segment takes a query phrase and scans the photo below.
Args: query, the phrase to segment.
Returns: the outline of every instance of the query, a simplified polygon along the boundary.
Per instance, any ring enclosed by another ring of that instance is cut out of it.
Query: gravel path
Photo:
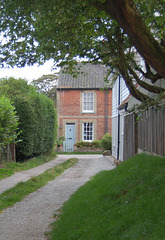
[[[16,173],[11,176],[4,179],[0,181],[0,194],[9,189],[13,187],[20,182],[24,182],[32,178],[33,177],[37,176],[41,174],[45,171],[49,169],[66,161],[66,157],[58,157],[53,160],[47,163],[43,164],[39,166],[25,171],[19,172]]]
[[[57,210],[61,207],[63,203],[69,199],[70,195],[74,193],[76,190],[90,179],[90,177],[103,170],[109,170],[113,168],[112,162],[101,156],[96,156],[92,155],[90,156],[75,156],[79,158],[79,162],[74,166],[72,168],[68,169],[61,175],[51,182],[37,191],[29,195],[21,202],[16,204],[12,207],[7,209],[2,213],[0,213],[0,240],[45,240],[44,233],[49,230],[49,224],[53,221],[52,217]],[[70,156],[66,156],[61,158],[67,160]]]

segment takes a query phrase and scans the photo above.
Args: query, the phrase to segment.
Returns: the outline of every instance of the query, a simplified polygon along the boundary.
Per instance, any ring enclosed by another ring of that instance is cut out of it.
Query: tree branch
[[[140,79],[134,70],[129,66],[128,65],[128,69],[131,74],[135,79],[138,84],[145,89],[149,91],[154,93],[159,94],[165,91],[165,89],[163,89],[163,88],[151,85],[141,80]]]
[[[145,77],[151,80],[152,83],[154,83],[158,80],[162,78],[159,74],[156,73],[155,75],[151,70],[150,66],[148,65],[146,61],[145,60],[146,71],[148,72],[144,73],[144,75]]]
[[[128,72],[128,68],[124,54],[123,45],[121,34],[120,30],[119,29],[116,35],[118,39],[118,47],[119,51],[118,53],[120,57],[119,60],[118,68],[129,90],[131,95],[141,102],[145,103],[146,101],[150,101],[154,99],[152,99],[145,94],[141,92],[137,89],[133,83],[132,79],[129,75]]]
[[[140,14],[132,0],[107,0],[102,4],[104,11],[108,13],[107,14],[112,16],[124,30],[128,35],[132,43],[143,58],[160,76],[165,78],[165,50],[154,38],[144,23],[140,15]]]

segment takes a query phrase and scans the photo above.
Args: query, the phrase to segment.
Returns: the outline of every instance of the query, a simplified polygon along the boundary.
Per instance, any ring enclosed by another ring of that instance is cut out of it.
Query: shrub
[[[91,147],[96,148],[100,148],[101,146],[101,141],[99,140],[93,140],[95,141],[91,142]]]
[[[64,140],[65,142],[65,137],[61,136],[56,140],[56,146],[59,147],[60,147],[60,146],[63,142]]]
[[[101,142],[101,147],[105,150],[111,150],[112,147],[111,144],[112,143],[110,134],[108,133],[107,133],[102,137]]]
[[[88,142],[80,141],[75,144],[76,146],[81,148],[84,147],[88,147],[97,148],[101,147],[100,142],[100,140],[95,140],[92,142]]]
[[[89,142],[80,141],[75,144],[76,146],[81,148],[84,147],[91,147],[91,143]]]
[[[75,145],[80,148],[82,148],[84,146],[84,142],[82,141],[80,141],[75,144]]]

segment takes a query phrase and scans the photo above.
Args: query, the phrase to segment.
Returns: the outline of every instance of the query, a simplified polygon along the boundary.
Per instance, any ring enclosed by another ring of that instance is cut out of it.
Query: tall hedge
[[[21,161],[34,156],[40,155],[46,153],[52,149],[56,138],[57,130],[57,117],[53,102],[48,98],[44,95],[36,92],[35,88],[30,85],[28,85],[26,81],[21,79],[17,80],[12,78],[2,80],[0,83],[0,92],[2,92],[13,101],[17,114],[19,118],[19,129],[21,132],[17,139],[19,140],[16,144],[16,153],[17,161]]]
[[[16,132],[18,124],[18,119],[16,115],[15,108],[12,104],[10,100],[4,96],[0,96],[0,149],[10,143],[14,141],[17,136]]]

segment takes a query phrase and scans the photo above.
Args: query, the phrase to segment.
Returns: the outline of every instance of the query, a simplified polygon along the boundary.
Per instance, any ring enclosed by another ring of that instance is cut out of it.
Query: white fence
[[[67,141],[63,141],[63,152],[74,152],[74,141],[70,140],[65,140]]]

